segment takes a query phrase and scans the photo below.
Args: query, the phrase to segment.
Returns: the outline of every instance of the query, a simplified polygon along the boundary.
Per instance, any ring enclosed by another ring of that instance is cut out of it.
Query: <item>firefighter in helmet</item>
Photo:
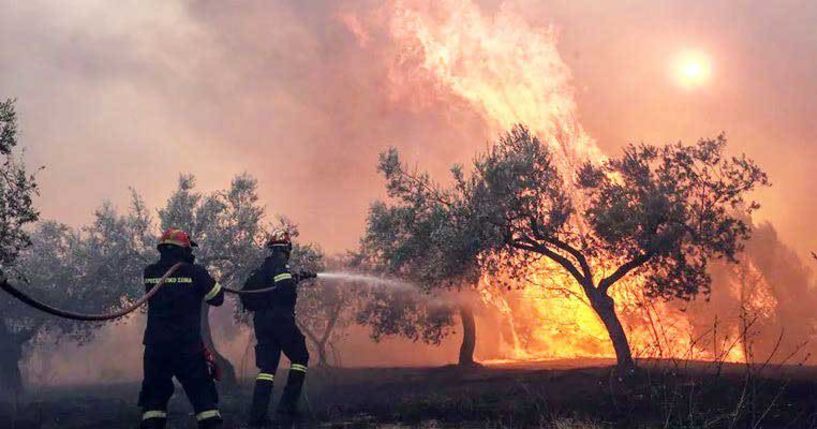
[[[250,426],[265,426],[270,423],[267,412],[272,396],[274,378],[282,351],[291,362],[287,382],[277,409],[278,421],[283,424],[294,421],[298,416],[297,406],[306,374],[309,356],[304,337],[295,322],[295,308],[297,297],[297,286],[300,281],[317,276],[313,273],[304,272],[297,274],[291,274],[288,263],[292,248],[291,238],[288,231],[282,229],[273,231],[267,244],[270,253],[261,266],[253,272],[245,284],[243,290],[274,288],[269,292],[245,294],[241,295],[241,300],[245,309],[254,312],[253,320],[257,344],[255,348],[256,356],[256,365],[259,369],[255,384],[250,412]]]
[[[148,316],[144,339],[144,376],[138,404],[143,408],[141,429],[165,428],[168,402],[174,391],[173,376],[180,382],[195,411],[199,428],[220,428],[222,420],[217,405],[218,397],[213,378],[215,373],[209,353],[203,344],[200,330],[202,313],[202,302],[215,306],[223,305],[224,293],[219,283],[214,280],[205,268],[194,263],[193,247],[197,247],[186,232],[172,228],[164,232],[157,247],[160,254],[160,260],[144,269],[144,283],[147,291],[158,284],[162,276],[174,265],[181,262],[182,266],[166,279],[165,284],[148,302]]]

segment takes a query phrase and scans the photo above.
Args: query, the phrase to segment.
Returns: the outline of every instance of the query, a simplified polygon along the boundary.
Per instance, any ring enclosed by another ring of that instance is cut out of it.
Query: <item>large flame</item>
[[[606,329],[590,305],[578,283],[553,262],[543,259],[538,262],[531,277],[523,281],[505,278],[497,279],[486,275],[482,277],[478,289],[483,301],[496,309],[509,323],[511,331],[503,340],[494,362],[506,362],[510,360],[537,360],[571,358],[613,358],[615,354]],[[736,304],[731,312],[726,312],[721,320],[714,314],[695,317],[681,304],[650,299],[644,296],[641,277],[632,277],[621,282],[612,289],[617,311],[624,325],[635,356],[640,357],[671,358],[740,362],[746,359],[744,340],[747,336],[742,323],[752,316],[764,321],[773,319],[777,303],[768,284],[751,264],[734,269],[729,288],[724,292],[730,294]],[[505,287],[496,287],[500,280]]]
[[[393,84],[400,86],[408,82],[431,82],[432,86],[420,90],[447,91],[463,99],[482,115],[496,134],[518,123],[526,124],[542,138],[558,147],[568,159],[582,158],[603,159],[594,141],[585,132],[577,119],[577,107],[571,83],[571,72],[558,53],[556,46],[556,31],[552,28],[535,28],[503,4],[492,18],[484,16],[476,5],[466,0],[443,0],[434,2],[397,0],[388,5],[388,28],[393,39],[400,47],[390,75]]]
[[[582,160],[602,161],[604,156],[579,123],[570,70],[559,54],[555,29],[534,27],[504,4],[491,16],[487,16],[470,0],[413,1],[393,0],[373,15],[360,19],[354,16],[343,16],[342,20],[365,48],[370,36],[360,23],[378,20],[397,48],[389,71],[390,93],[396,102],[416,103],[422,108],[434,108],[434,102],[445,96],[463,101],[482,116],[493,132],[500,133],[518,122],[527,125],[541,139],[551,145],[559,156],[562,168],[570,169]],[[589,305],[579,285],[553,262],[542,260],[535,276],[510,291],[494,286],[498,279],[483,276],[478,288],[483,301],[499,312],[510,328],[501,348],[495,355],[505,360],[524,360],[585,357],[614,357],[614,351],[605,327]],[[710,329],[702,322],[694,323],[680,305],[646,299],[639,284],[643,279],[629,278],[613,287],[612,294],[636,356],[740,361],[745,358],[740,325],[735,317],[724,327],[714,318]],[[766,312],[776,304],[766,292],[741,292],[741,302],[752,301],[749,306]]]

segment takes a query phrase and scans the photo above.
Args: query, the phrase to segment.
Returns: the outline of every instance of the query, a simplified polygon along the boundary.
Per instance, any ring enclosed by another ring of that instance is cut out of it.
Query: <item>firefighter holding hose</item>
[[[243,290],[272,289],[268,292],[241,294],[241,301],[244,308],[254,313],[253,319],[257,344],[255,348],[256,356],[256,365],[259,369],[254,388],[249,422],[252,427],[262,427],[271,423],[267,414],[273,391],[273,383],[282,351],[291,363],[285,388],[277,409],[277,421],[284,425],[291,424],[298,416],[297,406],[306,374],[309,357],[304,336],[295,322],[295,308],[297,297],[297,285],[302,280],[317,277],[314,273],[304,272],[297,274],[291,274],[288,263],[292,249],[291,237],[288,231],[281,229],[272,232],[267,245],[270,253],[261,266],[253,272],[245,284]]]
[[[202,313],[202,301],[213,306],[221,306],[224,300],[224,291],[203,266],[195,264],[192,249],[197,246],[186,232],[172,228],[164,232],[157,247],[160,254],[160,260],[144,269],[144,285],[148,292],[159,283],[163,275],[175,265],[181,263],[171,277],[165,278],[164,285],[148,302],[148,316],[144,339],[144,377],[138,403],[143,409],[141,429],[161,429],[165,427],[167,414],[167,404],[174,391],[173,376],[177,378],[194,408],[199,428],[220,428],[222,421],[217,405],[218,397],[213,378],[214,368],[208,357],[209,353],[203,344],[200,330]]]

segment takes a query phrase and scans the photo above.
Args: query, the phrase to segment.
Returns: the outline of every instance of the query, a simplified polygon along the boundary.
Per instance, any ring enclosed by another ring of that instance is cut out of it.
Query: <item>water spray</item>
[[[399,292],[411,295],[414,299],[422,301],[428,304],[444,306],[458,305],[462,302],[459,297],[446,296],[438,294],[433,294],[424,290],[416,284],[405,280],[351,272],[338,271],[317,273],[317,278],[326,281],[339,281],[357,283],[363,283],[369,286],[386,288],[394,292]]]
[[[21,290],[10,284],[0,270],[0,288],[22,302],[34,308],[52,315],[72,320],[87,321],[101,321],[117,319],[126,316],[143,305],[163,287],[167,278],[183,265],[179,263],[171,267],[151,290],[124,309],[112,313],[100,314],[94,314],[78,313],[53,307],[31,297]],[[316,277],[320,279],[365,283],[370,285],[386,287],[394,290],[405,291],[418,291],[417,286],[405,281],[357,273],[341,272],[324,272],[311,275],[305,278]],[[272,287],[254,290],[240,290],[223,287],[224,291],[236,294],[252,294],[268,292],[276,288]]]
[[[364,274],[338,271],[334,272],[322,272],[317,274],[318,279],[365,283],[370,285],[388,287],[393,289],[406,290],[415,290],[418,288],[411,283],[397,279],[393,279]]]

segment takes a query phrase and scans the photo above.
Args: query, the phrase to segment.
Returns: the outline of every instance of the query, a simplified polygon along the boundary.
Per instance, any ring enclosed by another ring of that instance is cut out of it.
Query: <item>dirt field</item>
[[[606,361],[562,361],[512,366],[490,366],[472,369],[436,368],[311,369],[304,406],[306,423],[302,427],[365,427],[380,426],[439,427],[676,428],[817,428],[817,369],[808,367],[756,368],[749,374],[742,365],[720,365],[700,363],[641,362],[642,371],[634,375],[621,375],[611,369]],[[138,384],[59,387],[43,390],[15,407],[5,403],[0,414],[0,428],[108,428],[135,427],[139,419],[139,411],[135,404]],[[222,390],[222,408],[227,428],[243,428],[243,414],[250,395],[251,386],[249,382],[232,391]],[[190,407],[178,388],[171,403],[169,428],[195,428]],[[285,380],[285,373],[281,371],[278,379]],[[577,364],[594,366],[576,368]]]

